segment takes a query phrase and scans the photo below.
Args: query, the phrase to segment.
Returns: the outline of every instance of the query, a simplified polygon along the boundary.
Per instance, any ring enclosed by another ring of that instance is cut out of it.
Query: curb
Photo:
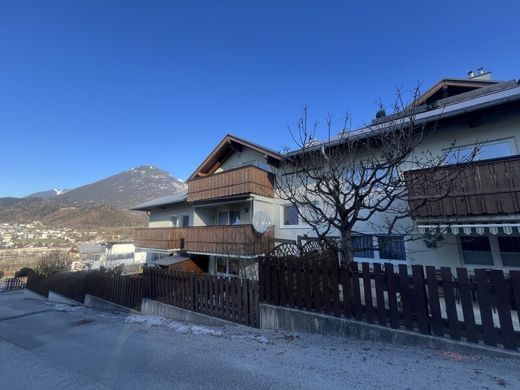
[[[267,304],[260,304],[260,328],[318,334],[325,336],[352,337],[360,339],[393,344],[416,346],[437,350],[474,354],[477,353],[495,357],[520,359],[520,352],[511,351],[499,348],[490,347],[482,344],[476,344],[412,332],[401,329],[395,329],[378,325],[361,322],[345,318],[335,317],[319,313],[307,312],[292,308],[275,306]]]

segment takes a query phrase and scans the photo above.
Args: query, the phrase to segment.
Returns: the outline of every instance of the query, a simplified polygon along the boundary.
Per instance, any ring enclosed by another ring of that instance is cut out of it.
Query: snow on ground
[[[149,327],[160,326],[179,333],[185,334],[202,335],[206,335],[218,337],[225,337],[234,340],[250,340],[265,344],[269,344],[269,339],[263,335],[249,334],[250,330],[242,326],[214,327],[204,326],[181,322],[167,319],[157,315],[145,315],[133,314],[128,316],[123,320],[127,323],[140,324]]]

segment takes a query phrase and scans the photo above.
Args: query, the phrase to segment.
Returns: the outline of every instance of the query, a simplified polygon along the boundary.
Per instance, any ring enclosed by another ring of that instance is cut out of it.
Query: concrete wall
[[[445,338],[430,336],[399,329],[395,329],[344,318],[340,318],[301,310],[264,304],[260,304],[260,328],[286,332],[297,332],[317,334],[325,336],[352,337],[379,342],[384,342],[399,345],[415,345],[443,351],[451,351],[470,354],[479,353],[492,354],[496,356],[520,357],[518,353],[498,349],[476,344],[457,341]]]
[[[141,313],[144,315],[156,315],[173,320],[211,326],[238,326],[238,325],[228,321],[213,317],[200,313],[195,312],[171,305],[144,298],[142,302]]]

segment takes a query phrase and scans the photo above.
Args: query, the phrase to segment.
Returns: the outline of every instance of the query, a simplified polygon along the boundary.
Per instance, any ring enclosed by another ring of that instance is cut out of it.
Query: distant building
[[[106,269],[112,269],[122,265],[124,266],[124,272],[130,273],[136,272],[141,265],[146,262],[146,255],[143,253],[135,253],[135,247],[132,242],[103,242],[101,243],[81,243],[77,244],[77,248],[80,259],[80,264],[76,265],[77,268],[92,270],[96,270],[102,267]]]

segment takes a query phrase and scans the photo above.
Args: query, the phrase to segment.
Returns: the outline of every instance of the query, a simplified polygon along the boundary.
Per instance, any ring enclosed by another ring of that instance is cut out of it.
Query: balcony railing
[[[141,228],[135,229],[134,242],[136,247],[153,249],[170,250],[178,250],[182,249],[192,253],[210,254],[226,256],[256,256],[268,253],[270,242],[269,238],[274,238],[274,232],[272,229],[262,235],[258,234],[253,230],[252,225],[232,225],[230,226],[205,226],[174,228]]]
[[[408,197],[413,218],[449,217],[516,214],[520,212],[520,155],[509,157],[448,166],[431,169],[415,170],[406,172],[405,177],[408,190]]]
[[[196,178],[188,181],[188,201],[193,202],[246,194],[255,194],[270,197],[274,197],[274,186],[272,174],[253,165],[220,172],[206,177]]]

